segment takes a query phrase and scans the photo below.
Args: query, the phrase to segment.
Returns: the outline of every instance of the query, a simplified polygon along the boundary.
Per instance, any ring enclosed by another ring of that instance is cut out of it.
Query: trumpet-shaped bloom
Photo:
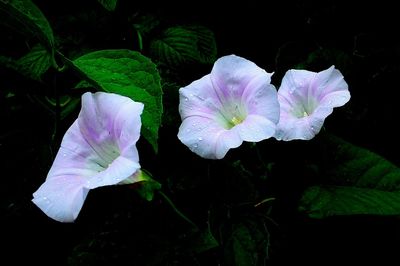
[[[252,62],[243,58],[233,55],[222,57],[215,62],[211,73],[179,90],[180,98],[179,111],[182,119],[182,123],[179,129],[178,138],[195,153],[204,158],[213,159],[220,159],[224,157],[229,149],[239,147],[243,141],[256,142],[269,138],[274,135],[279,116],[279,106],[276,89],[270,82],[271,74],[262,69]]]
[[[136,143],[140,136],[141,120],[140,116],[143,109],[143,104],[135,102],[129,98],[115,94],[100,92],[94,93],[85,93],[82,97],[82,108],[78,117],[64,135],[59,151],[45,181],[33,195],[33,201],[46,215],[60,222],[71,222],[75,220],[79,213],[89,190],[103,186],[135,182],[140,168],[139,159]]]
[[[297,139],[308,140],[313,138],[321,129],[325,119],[328,116],[333,112],[333,108],[342,106],[350,100],[350,94],[348,90],[348,86],[339,70],[332,66],[328,69],[317,73],[304,70],[289,70],[284,76],[280,87],[278,91],[278,98],[280,105],[280,120],[276,131],[275,138],[286,141]]]

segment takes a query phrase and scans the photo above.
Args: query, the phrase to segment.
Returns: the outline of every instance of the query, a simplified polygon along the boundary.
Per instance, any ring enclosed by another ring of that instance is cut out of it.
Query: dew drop
[[[66,157],[67,154],[65,153],[64,152],[63,157]]]
[[[201,137],[199,137],[198,140],[201,141],[204,139]]]
[[[51,202],[50,199],[46,198],[48,197],[43,197],[43,200],[48,204],[52,203]]]
[[[184,101],[188,101],[188,98],[186,97],[185,96]]]

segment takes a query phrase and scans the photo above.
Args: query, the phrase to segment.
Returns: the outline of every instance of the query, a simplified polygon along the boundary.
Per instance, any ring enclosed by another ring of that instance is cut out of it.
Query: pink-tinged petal
[[[86,187],[92,189],[103,186],[114,185],[122,182],[126,179],[128,179],[132,177],[140,167],[139,163],[126,158],[122,156],[118,156],[109,166],[108,164],[107,168],[100,172],[87,178]]]
[[[140,135],[141,122],[140,118],[143,108],[143,104],[137,103],[126,97],[115,94],[98,92],[94,94],[90,93],[85,93],[82,97],[82,108],[78,118],[78,121],[81,132],[85,139],[104,161],[107,165],[116,158],[117,150],[128,153],[137,160],[137,152],[134,146]]]
[[[311,93],[309,91],[310,86],[316,75],[316,73],[304,70],[288,70],[284,76],[282,80],[281,85],[278,91],[278,95],[284,98],[287,103],[291,105],[295,105],[299,102],[308,102],[309,97],[311,97]],[[279,99],[279,103],[281,103],[281,99]]]
[[[275,132],[276,128],[276,124],[266,118],[262,116],[256,115],[248,115],[245,120],[241,123],[232,128],[232,130],[237,131],[241,139],[245,141],[252,142],[258,142],[269,138],[273,136]]]
[[[178,136],[181,142],[187,146],[193,152],[204,158],[211,159],[219,159],[223,158],[229,149],[238,147],[242,142],[237,133],[232,131],[227,130],[211,119],[198,116],[191,116],[184,119],[179,129]]]
[[[59,221],[70,222],[76,218],[82,206],[88,190],[101,186],[118,184],[132,178],[140,167],[136,143],[140,135],[141,122],[140,118],[143,108],[143,104],[137,103],[126,97],[114,94],[99,92],[94,94],[86,93],[82,96],[82,109],[77,120],[71,126],[65,134],[58,152],[44,184],[34,194],[33,202],[39,206],[47,215]]]
[[[274,86],[269,83],[270,79],[268,75],[259,75],[249,82],[242,96],[242,100],[247,108],[247,113],[249,114],[262,116],[268,119],[272,122],[276,124],[278,123],[279,119],[280,108],[277,96],[277,92]]]
[[[256,64],[244,58],[234,55],[230,55],[219,58],[215,63],[212,70],[211,75],[211,79],[215,89],[219,96],[222,101],[228,101],[232,99],[240,99],[243,93],[249,82],[260,75],[264,76],[269,84],[272,75],[256,65]]]
[[[340,71],[331,66],[331,67],[323,71],[316,73],[316,74],[311,86],[311,93],[320,100],[334,92],[342,91],[343,92],[348,92],[348,86],[344,79],[344,78]]]
[[[34,197],[32,201],[48,216],[53,219],[62,222],[73,222],[77,217],[81,209],[88,192],[88,189],[84,187],[84,180],[75,176],[70,176],[67,175],[63,176],[57,176],[46,181],[33,195]]]
[[[335,91],[328,94],[320,100],[319,104],[320,106],[331,107],[331,108],[343,106],[345,104],[349,101],[351,97],[349,91],[339,90],[341,91]]]
[[[183,119],[189,116],[199,116],[213,118],[216,114],[220,112],[222,105],[211,82],[210,75],[206,75],[200,79],[193,82],[187,86],[180,89],[179,92],[180,96],[179,111],[182,118]]]
[[[333,108],[342,106],[350,100],[350,94],[348,90],[348,86],[344,79],[342,74],[332,66],[328,69],[317,73],[304,70],[289,70],[285,75],[278,93],[278,98],[280,105],[280,118],[275,136],[279,140],[283,140],[287,141],[295,139],[307,140],[311,139],[319,132],[323,125],[325,119],[333,112]]]

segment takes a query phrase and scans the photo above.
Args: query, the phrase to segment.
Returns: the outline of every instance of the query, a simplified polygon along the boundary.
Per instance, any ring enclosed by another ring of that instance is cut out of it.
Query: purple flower
[[[275,87],[269,83],[271,75],[249,60],[233,55],[221,57],[216,61],[210,74],[209,74],[179,90],[180,98],[179,111],[182,119],[182,123],[179,129],[178,137],[182,143],[188,146],[190,150],[204,158],[213,159],[220,159],[224,157],[229,149],[239,147],[243,141],[256,142],[269,138],[274,135],[279,116],[279,105]]]
[[[45,181],[33,195],[33,201],[46,215],[60,222],[73,222],[78,215],[89,190],[103,186],[136,182],[140,171],[139,158],[136,143],[140,136],[141,120],[140,116],[143,109],[143,104],[135,102],[129,98],[115,94],[100,92],[94,93],[85,93],[82,97],[82,108],[78,117],[65,134],[54,162]]]
[[[342,106],[349,101],[350,97],[347,84],[344,80],[341,72],[332,66],[328,69],[317,73],[304,70],[290,70],[286,72],[278,92],[278,98],[280,105],[280,120],[276,131],[275,138],[279,140],[289,141],[296,139],[308,140],[313,138],[320,130],[324,122],[325,118],[333,112],[333,108]]]

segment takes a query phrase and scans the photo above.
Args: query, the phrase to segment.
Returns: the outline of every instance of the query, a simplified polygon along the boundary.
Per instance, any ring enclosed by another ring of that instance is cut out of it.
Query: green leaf
[[[215,61],[217,52],[214,34],[207,28],[199,26],[192,26],[188,27],[180,26],[172,27],[164,31],[162,38],[153,41],[150,47],[152,55],[158,60],[167,64],[172,67],[176,67],[182,64],[195,62],[204,63],[211,63]]]
[[[43,14],[38,7],[29,0],[0,0],[0,17],[2,18],[1,23],[5,24],[10,27],[14,29],[32,37],[37,37],[45,47],[53,53],[54,45],[54,38],[52,30],[49,23]]]
[[[268,232],[265,232],[265,230],[260,230],[259,225],[255,220],[251,221],[249,220],[245,223],[238,223],[233,225],[233,230],[231,236],[228,240],[225,245],[224,256],[224,264],[229,265],[242,266],[265,265],[265,261],[268,256],[268,249],[269,243]]]
[[[306,60],[296,65],[294,68],[299,69],[313,69],[315,66],[324,65],[328,66],[333,64],[337,68],[341,70],[346,76],[351,70],[353,66],[352,65],[353,60],[350,55],[338,49],[328,48],[319,48],[309,54]]]
[[[109,11],[114,11],[116,7],[117,3],[118,0],[98,0],[98,1],[103,7]]]
[[[376,189],[359,188],[355,187],[331,186],[314,186],[309,188],[304,193],[300,205],[300,211],[306,212],[311,218],[323,218],[335,215],[355,215],[359,214],[378,215],[400,215],[400,191],[391,192],[383,191]]]
[[[374,215],[400,215],[400,169],[382,157],[372,152],[349,143],[334,136],[328,136],[324,141],[325,149],[327,152],[326,159],[329,163],[329,167],[324,171],[324,177],[326,184],[322,186],[313,186],[305,191],[300,201],[299,210],[307,213],[310,217],[317,218],[323,218],[328,216],[337,215],[367,214]]]
[[[33,47],[31,51],[27,54],[18,60],[17,61],[17,70],[22,74],[26,76],[35,80],[41,80],[41,75],[47,71],[51,65],[51,55],[42,45],[38,45]]]
[[[195,233],[189,240],[186,244],[187,250],[188,248],[191,252],[198,253],[202,253],[219,246],[218,242],[212,234],[208,227],[207,228]]]
[[[146,201],[150,201],[152,200],[154,196],[154,192],[161,189],[161,184],[153,179],[152,178],[150,174],[146,173],[146,171],[139,170],[138,174],[137,175],[137,180],[132,186],[142,198],[148,200]]]
[[[155,65],[146,57],[137,52],[126,50],[102,50],[89,53],[78,58],[72,62],[73,66],[82,74],[83,78],[93,85],[96,88],[108,92],[115,93],[126,96],[136,101],[144,103],[144,110],[142,116],[142,122],[143,124],[141,133],[147,139],[157,153],[158,147],[157,143],[158,137],[158,130],[160,126],[162,113],[163,109],[162,104],[162,92],[160,82],[160,77]]]
[[[200,63],[210,64],[215,62],[217,55],[217,48],[214,34],[212,31],[205,27],[201,26],[188,26],[187,29],[195,33],[197,37],[197,49]]]

